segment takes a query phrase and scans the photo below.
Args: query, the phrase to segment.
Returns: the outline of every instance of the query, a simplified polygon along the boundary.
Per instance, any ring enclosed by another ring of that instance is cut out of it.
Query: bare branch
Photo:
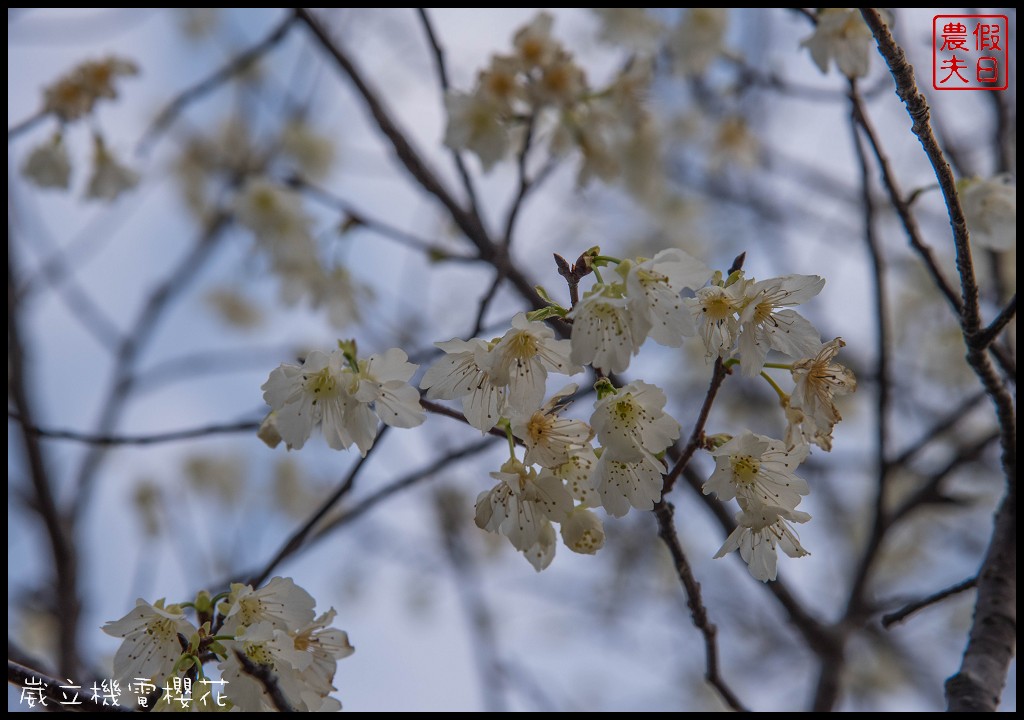
[[[301,548],[316,526],[331,509],[346,495],[351,491],[358,475],[368,461],[375,450],[380,447],[382,438],[390,426],[382,425],[378,430],[375,443],[353,466],[337,488],[321,505],[285,542],[279,550],[259,574],[248,580],[247,584],[255,588],[260,586],[270,575],[278,565]]]
[[[720,356],[715,363],[710,384],[703,403],[689,439],[676,462],[665,476],[662,493],[663,498],[670,492],[680,474],[685,470],[697,449],[701,446],[704,436],[704,428],[716,396],[726,376],[729,372]]]
[[[444,52],[430,19],[426,8],[417,8],[417,12],[431,48],[442,93],[442,103],[450,88]],[[451,153],[458,172],[460,176],[471,207],[478,216],[480,207],[472,178],[459,151],[452,149]]]
[[[254,432],[260,428],[260,421],[247,421],[223,424],[215,424],[182,430],[146,435],[97,435],[62,429],[43,428],[26,424],[23,417],[9,410],[8,417],[22,424],[25,432],[35,436],[49,439],[66,440],[93,445],[105,446],[128,445],[151,445],[182,440],[200,438],[216,435]]]
[[[974,620],[960,670],[946,685],[949,710],[995,711],[1015,649],[1016,615],[1016,416],[1014,399],[995,372],[984,346],[977,287],[967,228],[952,172],[930,127],[928,106],[916,83],[913,70],[879,13],[871,8],[863,8],[862,13],[894,78],[897,91],[913,121],[912,130],[919,139],[932,166],[944,197],[953,233],[962,302],[960,321],[968,351],[967,359],[993,402],[1001,431],[1002,463],[1007,492],[997,512],[990,547],[978,576],[978,595]],[[995,352],[999,346],[988,346]]]
[[[258,681],[262,686],[276,709],[280,712],[295,712],[280,688],[277,677],[274,673],[271,666],[255,663],[241,651],[235,649],[234,653],[242,667],[243,671]]]
[[[704,639],[706,659],[706,679],[718,692],[727,705],[732,709],[741,712],[747,712],[746,708],[721,676],[718,668],[717,628],[708,618],[706,608],[703,603],[700,584],[693,575],[692,569],[681,546],[674,523],[674,505],[663,500],[655,505],[654,512],[658,523],[659,535],[669,549],[678,576],[685,590],[693,624],[701,633]]]
[[[15,260],[12,254],[12,243],[8,242],[8,395],[18,415],[24,419],[20,433],[34,496],[32,506],[40,516],[48,539],[53,560],[53,606],[58,626],[58,654],[57,663],[59,672],[67,677],[76,677],[80,666],[78,653],[77,628],[80,607],[77,582],[78,569],[75,549],[68,526],[58,507],[43,451],[37,437],[26,429],[33,426],[34,411],[29,396],[29,364],[26,360],[26,350],[21,328],[21,308],[16,295],[16,283],[14,274]]]
[[[295,20],[294,14],[288,13],[280,23],[262,40],[236,56],[208,77],[184,90],[169,103],[157,116],[137,143],[135,150],[136,154],[145,154],[163,133],[190,104],[200,99],[234,77],[250,68],[257,60],[277,46],[287,35]]]
[[[883,627],[888,628],[901,622],[920,610],[929,607],[966,590],[976,587],[978,578],[973,577],[969,579],[920,599],[909,603],[897,611],[884,615],[881,620]]]
[[[1016,311],[1016,292],[1008,303],[985,329],[980,332],[976,338],[976,342],[979,348],[986,348],[992,344],[1007,325],[1014,319]]]

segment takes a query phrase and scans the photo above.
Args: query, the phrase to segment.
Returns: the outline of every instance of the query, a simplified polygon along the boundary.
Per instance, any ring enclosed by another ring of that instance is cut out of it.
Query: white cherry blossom
[[[868,74],[874,41],[870,30],[856,8],[822,8],[818,14],[818,23],[813,34],[801,42],[801,46],[808,48],[815,63],[824,74],[828,72],[830,61],[834,60],[840,72],[851,78],[863,77]]]
[[[426,390],[426,398],[431,399],[462,399],[463,412],[469,424],[483,432],[491,429],[506,411],[506,388],[494,382],[491,375],[489,355],[491,348],[487,342],[475,338],[468,341],[457,339],[434,344],[447,354],[429,368],[421,380],[420,387]]]
[[[772,506],[793,510],[801,502],[801,496],[809,494],[809,488],[805,480],[793,474],[798,465],[806,459],[808,452],[805,444],[789,450],[783,442],[745,431],[710,453],[716,458],[716,469],[702,487],[705,494],[715,493],[720,500],[728,500],[737,497],[745,501],[749,507]]]
[[[833,361],[839,351],[845,344],[841,338],[836,338],[822,346],[814,356],[803,359],[793,364],[792,373],[795,386],[788,403],[787,416],[789,423],[786,440],[790,445],[811,442],[826,451],[831,451],[833,426],[842,419],[835,403],[835,397],[852,393],[856,388],[856,378],[851,370]]]
[[[666,401],[665,393],[657,386],[640,381],[635,381],[605,396],[596,402],[591,424],[608,459],[633,462],[652,457],[663,451],[679,437],[680,429],[678,422],[664,412]]]
[[[511,429],[515,436],[521,439],[526,447],[525,463],[555,469],[569,462],[571,452],[588,444],[593,435],[591,428],[584,421],[559,417],[558,413],[563,407],[563,403],[577,391],[578,385],[571,384],[554,395],[544,407],[529,415],[522,414],[513,416],[510,421]]]
[[[162,599],[152,605],[139,597],[134,609],[121,619],[106,623],[102,629],[108,635],[125,638],[114,657],[114,679],[127,683],[137,678],[146,678],[154,683],[162,683],[170,674],[183,651],[178,637],[179,633],[189,639],[198,629],[186,618],[180,606],[172,605],[165,607]]]
[[[631,507],[641,510],[652,510],[655,503],[661,500],[665,467],[661,461],[648,454],[637,461],[614,460],[606,448],[597,463],[596,482],[602,505],[609,514],[615,517],[621,517],[627,514]]]
[[[574,509],[561,523],[560,530],[564,544],[572,551],[583,554],[594,554],[604,545],[605,535],[601,519],[592,511],[582,506]]]
[[[629,310],[633,318],[643,318],[643,325],[637,327],[634,319],[634,335],[639,335],[644,326],[649,327],[648,335],[660,344],[673,347],[681,346],[683,337],[696,334],[695,324],[680,295],[683,288],[698,289],[711,279],[712,273],[703,263],[677,248],[661,250],[651,259],[631,265],[626,276],[626,284]]]
[[[493,347],[487,357],[490,374],[494,384],[508,386],[507,398],[510,409],[521,412],[531,412],[541,405],[545,392],[548,371],[569,375],[582,371],[570,361],[570,341],[555,339],[553,330],[542,322],[528,320],[525,313],[518,313],[512,320],[512,327]]]
[[[756,507],[748,507],[736,515],[737,526],[714,557],[720,558],[738,549],[742,558],[748,565],[748,570],[753,577],[764,582],[777,579],[777,546],[789,556],[795,558],[805,556],[809,554],[801,545],[790,523],[805,523],[812,517],[804,512],[760,505]]]
[[[566,316],[574,321],[571,336],[571,361],[579,366],[589,364],[605,373],[618,373],[627,369],[632,355],[636,355],[649,330],[649,321],[630,313],[628,299],[622,295],[622,286],[615,287],[598,283],[584,296]]]
[[[573,508],[572,498],[561,479],[546,471],[539,474],[534,468],[528,468],[513,457],[503,465],[501,471],[491,473],[491,477],[499,481],[495,487],[480,494],[477,499],[476,522],[479,528],[505,535],[518,550],[527,551],[537,543],[544,528],[544,520],[561,521]]]
[[[775,349],[791,357],[802,358],[813,354],[821,345],[820,334],[809,322],[795,311],[781,308],[802,304],[819,293],[826,282],[821,277],[810,275],[787,275],[744,285],[744,305],[740,315],[741,329],[739,343],[742,370],[745,375],[753,378],[761,372],[769,349]]]

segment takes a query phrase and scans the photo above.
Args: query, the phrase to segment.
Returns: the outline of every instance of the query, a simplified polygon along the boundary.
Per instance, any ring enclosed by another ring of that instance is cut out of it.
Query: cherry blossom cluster
[[[466,422],[482,432],[504,433],[509,442],[509,458],[491,476],[497,483],[477,496],[475,519],[480,528],[502,535],[540,571],[552,562],[557,544],[556,524],[567,548],[590,555],[603,547],[605,534],[597,508],[617,518],[632,510],[651,510],[662,498],[666,469],[665,454],[681,436],[680,424],[665,411],[667,397],[659,387],[641,380],[624,382],[617,379],[649,337],[661,345],[679,348],[687,337],[701,337],[706,355],[730,369],[738,365],[746,377],[763,377],[778,395],[788,425],[784,441],[750,433],[706,436],[700,444],[716,458],[716,470],[703,489],[740,506],[738,525],[718,554],[738,549],[755,577],[764,581],[776,577],[776,548],[796,557],[806,554],[790,524],[811,519],[796,507],[809,488],[794,472],[814,445],[830,451],[834,426],[841,418],[834,399],[855,389],[854,373],[834,361],[844,343],[838,338],[824,345],[811,323],[791,308],[817,296],[825,281],[816,275],[790,275],[758,281],[737,270],[723,276],[679,249],[664,249],[651,258],[618,259],[601,255],[599,248],[591,248],[571,267],[561,261],[576,293],[581,279],[592,275],[593,282],[569,309],[552,302],[535,312],[516,314],[507,333],[495,338],[453,339],[435,344],[445,354],[423,373],[419,385],[429,400],[459,400]],[[262,390],[271,410],[259,434],[269,445],[300,449],[318,426],[332,449],[355,447],[365,456],[374,443],[379,422],[410,429],[425,421],[418,391],[409,384],[418,369],[398,347],[360,360],[353,340],[331,353],[311,352],[301,365],[284,364],[272,372]],[[588,421],[564,416],[567,407],[583,396],[577,383],[569,383],[547,398],[550,375],[579,375],[588,365],[596,375],[594,406]],[[788,370],[794,383],[788,393],[765,370]],[[559,339],[546,319],[571,324],[569,339]],[[791,358],[790,363],[766,362],[771,350]]]
[[[288,578],[276,577],[259,589],[236,583],[227,591],[215,596],[202,591],[193,602],[168,605],[162,600],[152,603],[139,598],[135,608],[121,619],[107,623],[103,628],[107,634],[124,639],[114,658],[114,680],[126,686],[144,682],[163,692],[147,704],[155,710],[228,711],[264,712],[281,709],[272,696],[277,694],[295,711],[338,711],[342,704],[329,695],[337,689],[333,684],[337,661],[354,653],[346,632],[330,627],[336,615],[334,608],[316,617],[314,598]],[[206,667],[215,664],[225,688],[217,705],[209,696],[184,698],[175,694],[182,685],[178,679],[205,680]]]
[[[283,440],[289,449],[301,449],[318,424],[329,446],[339,450],[355,445],[364,457],[374,444],[378,430],[378,420],[393,427],[410,428],[422,424],[425,416],[419,401],[419,393],[407,383],[418,368],[396,347],[360,360],[354,341],[339,342],[339,348],[329,354],[318,351],[311,352],[301,365],[283,364],[272,372],[263,387],[264,397],[271,410],[260,431],[260,437],[272,447]]]
[[[641,102],[652,80],[652,67],[649,57],[629,64],[607,87],[592,89],[581,66],[552,34],[554,18],[545,11],[515,33],[511,54],[492,56],[489,66],[479,72],[473,92],[452,91],[446,98],[448,121],[444,143],[454,149],[475,153],[486,171],[524,143],[524,137],[546,135],[550,152],[555,157],[577,149],[584,159],[577,178],[582,185],[595,176],[607,182],[626,174],[628,188],[630,169],[654,153],[652,119]]]
[[[61,129],[57,131],[47,140],[32,149],[21,168],[24,177],[40,188],[68,189],[70,185],[72,170],[71,159],[64,138],[64,126],[89,116],[101,99],[113,100],[119,96],[116,83],[119,78],[137,75],[139,71],[135,63],[127,59],[111,56],[102,60],[83,62],[43,90],[43,105],[39,115],[51,115],[59,121]],[[93,171],[86,185],[85,198],[111,201],[138,184],[139,176],[135,171],[121,163],[108,147],[98,129],[93,133]]]
[[[559,524],[563,542],[574,552],[593,554],[604,544],[604,528],[593,508],[601,507],[614,516],[622,516],[632,507],[649,511],[660,498],[665,465],[659,456],[679,437],[679,424],[664,412],[665,395],[658,387],[638,381],[617,390],[607,378],[597,383],[597,399],[589,423],[560,416],[564,408],[578,392],[578,385],[571,383],[543,402],[548,373],[572,375],[583,371],[574,359],[575,343],[557,339],[549,326],[520,312],[505,335],[495,340],[453,340],[437,344],[447,354],[426,372],[421,382],[428,398],[461,400],[468,422],[482,431],[503,426],[510,438],[510,459],[492,476],[498,483],[477,497],[476,524],[483,529],[502,534],[540,571],[551,563],[557,543],[553,523]],[[517,443],[524,448],[521,460],[516,453]],[[602,445],[597,449],[592,444],[595,435]]]

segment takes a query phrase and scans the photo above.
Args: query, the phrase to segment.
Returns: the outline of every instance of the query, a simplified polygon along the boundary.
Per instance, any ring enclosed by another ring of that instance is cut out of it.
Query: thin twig
[[[274,673],[271,666],[255,663],[241,651],[235,649],[234,653],[244,672],[257,680],[266,692],[275,708],[280,712],[295,712],[279,685],[278,678]]]
[[[417,8],[417,12],[431,48],[442,94],[442,104],[450,89],[450,84],[446,67],[445,54],[434,29],[426,8]],[[462,181],[471,208],[479,215],[479,204],[474,184],[460,152],[452,148],[451,153],[458,172]]]
[[[152,290],[118,350],[114,363],[113,379],[102,407],[95,434],[99,436],[111,434],[126,404],[133,386],[134,366],[140,354],[154,335],[163,316],[172,303],[189,285],[196,276],[198,270],[210,256],[228,222],[227,214],[219,213],[210,222],[192,248],[166,278]],[[106,446],[94,445],[86,454],[76,476],[76,513],[80,513],[87,503],[99,467],[105,455]]]
[[[246,421],[223,424],[213,424],[189,429],[144,435],[98,435],[63,429],[45,428],[25,424],[23,416],[9,410],[8,417],[24,425],[24,430],[35,436],[50,439],[67,440],[92,445],[106,446],[129,445],[143,446],[217,435],[254,432],[260,428],[260,421]]]
[[[337,530],[350,524],[390,497],[421,482],[443,471],[448,471],[455,463],[478,454],[495,445],[497,439],[486,437],[476,442],[454,451],[444,453],[429,465],[418,470],[409,473],[364,498],[341,515],[322,526],[309,539],[308,544],[316,543]]]
[[[510,246],[513,238],[515,224],[520,210],[526,197],[530,190],[532,183],[527,174],[527,163],[529,152],[532,146],[536,117],[534,113],[527,118],[522,147],[518,154],[516,167],[517,171],[517,188],[515,196],[510,204],[508,213],[504,227],[503,242],[506,252]]]
[[[44,110],[39,110],[34,114],[10,127],[8,131],[8,142],[10,143],[22,134],[29,131],[50,114]]]
[[[721,676],[718,668],[717,628],[708,618],[706,607],[703,603],[700,584],[693,575],[692,569],[681,546],[674,523],[674,505],[663,500],[655,505],[654,512],[658,521],[659,536],[665,543],[672,557],[674,566],[687,596],[687,603],[694,626],[700,631],[704,639],[706,658],[706,679],[718,692],[727,705],[735,711],[744,712],[748,711]]]
[[[431,260],[475,261],[479,258],[454,254],[437,243],[420,237],[372,216],[357,208],[350,202],[323,188],[315,185],[304,178],[293,176],[286,181],[290,186],[305,192],[309,197],[345,214],[353,224],[363,227],[399,244],[424,253]]]
[[[662,498],[669,493],[680,474],[684,471],[703,440],[705,425],[716,396],[721,385],[729,371],[725,366],[723,361],[720,357],[716,359],[710,384],[698,416],[690,435],[689,439],[680,456],[666,475],[663,483]]]
[[[897,611],[884,615],[881,620],[882,627],[888,628],[899,623],[920,610],[936,604],[949,597],[975,587],[977,583],[977,578],[973,577],[967,580],[918,600],[909,603]]]
[[[994,342],[1009,323],[1014,319],[1016,311],[1016,292],[1008,303],[985,329],[979,332],[976,341],[979,348],[986,348]]]
[[[929,445],[964,419],[972,409],[985,399],[986,395],[982,390],[964,400],[945,416],[941,418],[926,431],[913,443],[904,450],[896,457],[889,461],[890,468],[905,466]]]
[[[300,549],[315,527],[326,514],[346,495],[351,491],[358,475],[376,449],[380,447],[382,438],[390,426],[382,425],[377,433],[376,440],[373,446],[352,467],[347,475],[341,482],[335,492],[331,494],[311,516],[287,539],[279,550],[262,570],[246,583],[253,587],[259,587],[270,575],[280,563]]]
[[[138,142],[135,151],[139,155],[146,153],[163,133],[190,104],[211,92],[227,81],[248,69],[252,64],[282,41],[295,21],[295,16],[288,12],[284,18],[265,38],[248,49],[240,53],[208,77],[184,90],[168,103],[153,121]]]
[[[1016,620],[1016,415],[1014,399],[997,374],[982,343],[980,307],[967,228],[953,175],[930,126],[928,106],[916,83],[913,70],[879,13],[871,8],[862,8],[861,13],[871,30],[894,79],[897,91],[913,121],[912,130],[919,140],[933,168],[945,201],[952,229],[957,268],[961,283],[962,310],[959,317],[967,350],[967,360],[992,400],[1000,428],[1001,459],[1007,492],[997,511],[990,546],[980,570],[974,620],[960,669],[946,684],[948,708],[953,711],[992,711],[996,709],[1015,650]],[[995,345],[989,345],[993,353],[1001,349]]]
[[[59,672],[67,677],[77,677],[79,668],[77,629],[79,606],[77,582],[78,570],[75,547],[70,537],[71,533],[58,507],[42,447],[37,437],[26,429],[34,425],[34,412],[29,395],[30,364],[26,359],[25,339],[22,334],[22,309],[16,297],[15,260],[12,254],[12,243],[8,242],[8,395],[18,415],[26,421],[20,425],[20,436],[23,444],[34,496],[32,506],[42,519],[53,560],[53,602],[58,630],[58,648],[57,665]]]

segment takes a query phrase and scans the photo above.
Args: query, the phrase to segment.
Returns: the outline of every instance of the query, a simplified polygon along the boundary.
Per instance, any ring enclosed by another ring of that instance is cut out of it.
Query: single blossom
[[[736,515],[737,526],[714,557],[720,558],[738,549],[752,576],[764,582],[777,579],[777,546],[790,557],[798,558],[809,554],[801,545],[790,523],[805,523],[812,517],[804,512],[760,505],[755,507],[746,507]],[[741,499],[741,507],[745,506]]]
[[[505,387],[495,382],[490,371],[491,363],[488,356],[492,349],[487,342],[475,338],[469,341],[455,339],[434,344],[447,354],[429,368],[421,380],[420,387],[426,390],[426,398],[431,399],[462,399],[463,412],[469,424],[483,432],[490,430],[505,412],[507,392]]]
[[[72,168],[69,154],[61,136],[58,132],[49,140],[34,148],[22,166],[22,175],[28,180],[40,188],[53,188],[68,189]]]
[[[795,469],[807,456],[807,447],[802,445],[787,451],[786,445],[778,440],[745,431],[710,453],[716,458],[716,469],[703,487],[704,494],[715,492],[720,500],[728,500],[737,497],[746,502],[749,507],[772,506],[793,510],[810,491],[806,481],[794,474]]]
[[[570,341],[555,339],[553,330],[542,322],[528,320],[525,313],[519,313],[512,320],[512,327],[493,347],[487,356],[490,376],[495,384],[509,387],[507,395],[509,407],[514,411],[531,412],[541,406],[545,392],[548,371],[569,375],[582,371],[570,361]]]
[[[743,306],[743,289],[747,281],[740,279],[726,287],[711,285],[697,290],[694,297],[686,300],[706,349],[706,353],[709,358],[715,356],[725,358],[730,355],[735,345],[740,329],[738,315]]]
[[[635,462],[661,453],[679,437],[680,429],[678,422],[664,412],[666,401],[665,393],[657,386],[640,381],[635,381],[596,401],[591,423],[607,458],[627,462]]]
[[[516,437],[520,438],[526,447],[525,464],[538,464],[546,468],[556,469],[568,462],[572,451],[588,444],[593,435],[591,428],[583,421],[558,417],[558,413],[564,406],[564,402],[577,391],[578,385],[571,384],[554,395],[546,405],[532,414],[514,415],[511,420],[511,428]]]
[[[198,629],[187,619],[179,605],[164,606],[163,599],[151,604],[139,598],[134,609],[121,619],[106,623],[102,629],[107,634],[124,639],[114,657],[114,679],[126,684],[138,678],[145,678],[155,684],[160,684],[169,677],[183,650],[178,637],[179,633],[189,639]]]
[[[123,193],[135,187],[139,181],[138,173],[124,165],[108,150],[102,140],[97,137],[95,143],[94,166],[93,173],[88,182],[86,193],[86,197],[108,201],[113,201]]]
[[[290,630],[302,627],[313,621],[315,601],[308,593],[289,578],[274,577],[263,587],[256,589],[249,585],[233,582],[229,596],[220,603],[219,609],[225,618],[223,629],[224,634],[234,634],[241,628],[265,622],[274,629]]]
[[[477,498],[476,513],[476,526],[491,532],[499,532],[507,537],[516,549],[526,552],[539,541],[546,521],[561,521],[573,508],[572,498],[561,479],[547,471],[538,474],[533,467],[528,468],[513,457],[503,465],[501,470],[490,475],[500,482],[492,489],[481,493]]]
[[[808,48],[815,63],[824,74],[828,72],[830,61],[834,61],[840,72],[851,78],[865,77],[868,73],[874,41],[871,31],[856,8],[822,8],[818,14],[818,23],[813,34],[801,42],[801,46]]]
[[[1016,240],[1016,190],[1015,183],[1009,175],[1002,175],[989,179],[967,179],[958,183],[959,194],[970,235],[970,239],[975,245],[997,251],[1007,251],[1015,248]]]
[[[631,356],[637,354],[649,330],[648,321],[643,317],[634,317],[629,310],[629,301],[623,294],[624,288],[622,284],[608,285],[598,283],[575,306],[566,317],[573,320],[571,339],[571,361],[577,365],[589,364],[605,373],[620,373],[628,368]]]
[[[835,397],[853,393],[856,388],[856,378],[849,368],[834,362],[836,356],[845,343],[840,337],[822,345],[814,356],[803,359],[793,364],[792,375],[796,384],[788,402],[787,415],[789,422],[787,441],[790,445],[811,442],[826,451],[831,451],[833,427],[843,418],[835,404]]]
[[[606,448],[597,463],[596,479],[597,491],[601,499],[601,504],[609,514],[615,517],[623,517],[631,507],[644,511],[653,509],[655,503],[661,501],[665,468],[661,461],[649,455],[635,461],[614,460]]]
[[[680,249],[670,248],[659,252],[651,259],[630,265],[626,277],[626,284],[630,315],[634,320],[633,333],[637,336],[649,336],[660,344],[673,347],[681,346],[683,336],[696,335],[695,324],[679,293],[685,288],[698,289],[711,279],[712,273],[705,265]],[[641,326],[636,325],[636,318],[644,318]]]
[[[561,522],[560,531],[565,545],[572,551],[583,554],[595,554],[604,545],[605,535],[601,520],[594,512],[584,507],[577,507]]]
[[[791,357],[802,358],[814,353],[821,346],[820,335],[810,322],[794,311],[782,308],[802,304],[819,293],[824,285],[824,279],[817,276],[801,275],[790,275],[751,283],[744,286],[743,308],[740,314],[741,330],[739,340],[741,366],[744,374],[753,378],[761,372],[769,349],[775,349]]]

